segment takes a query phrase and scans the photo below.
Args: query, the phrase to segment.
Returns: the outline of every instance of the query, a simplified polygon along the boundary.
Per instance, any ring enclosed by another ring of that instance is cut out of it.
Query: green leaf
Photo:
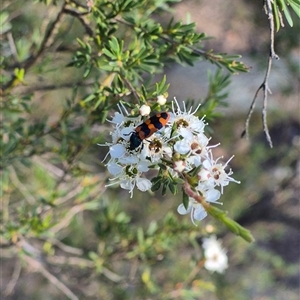
[[[164,94],[168,89],[170,85],[168,84],[166,84],[166,75],[164,75],[161,81],[157,83],[156,84],[156,90],[154,94],[157,96]]]
[[[87,102],[91,101],[96,98],[96,95],[95,94],[92,94],[88,95],[84,100],[83,98],[83,102]]]
[[[165,183],[163,183],[162,191],[162,195],[165,195],[167,190],[167,184]]]
[[[17,79],[21,82],[22,82],[24,81],[25,69],[21,68],[22,69],[17,68],[14,70],[14,74]]]
[[[160,176],[156,176],[158,177],[155,177],[151,179],[152,185],[151,189],[152,191],[156,191],[160,188],[162,181],[162,177]]]
[[[292,28],[293,26],[293,21],[291,17],[290,13],[287,6],[285,2],[285,0],[282,0],[283,6],[283,10],[285,17],[287,20],[287,21]]]
[[[105,48],[102,50],[103,54],[104,54],[109,57],[113,60],[116,60],[117,58],[117,56],[109,50]]]
[[[292,0],[288,0],[288,2],[291,7],[296,14],[297,14],[298,18],[300,18],[300,1],[297,2]]]
[[[187,194],[185,193],[184,189],[182,189],[183,195],[183,201],[182,201],[184,206],[187,211],[189,203],[189,198]]]
[[[172,182],[169,183],[169,188],[172,194],[175,195],[177,193],[178,189],[177,190],[177,186],[176,182],[175,184]]]
[[[2,35],[9,31],[12,27],[11,23],[9,21],[9,13],[5,11],[4,11],[0,13],[0,23],[1,33]]]
[[[279,30],[281,25],[280,22],[279,13],[277,5],[273,2],[271,3],[273,12],[274,20],[276,31],[277,33]]]
[[[147,235],[150,236],[154,235],[155,233],[158,229],[158,225],[156,221],[151,221],[147,230]]]

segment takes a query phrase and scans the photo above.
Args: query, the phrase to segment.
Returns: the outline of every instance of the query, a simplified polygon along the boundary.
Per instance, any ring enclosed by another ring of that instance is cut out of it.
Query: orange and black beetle
[[[129,150],[133,150],[139,147],[143,140],[151,136],[151,135],[165,126],[170,118],[170,114],[167,112],[161,112],[151,117],[145,121],[145,122],[138,126],[132,134],[130,138],[130,143]]]

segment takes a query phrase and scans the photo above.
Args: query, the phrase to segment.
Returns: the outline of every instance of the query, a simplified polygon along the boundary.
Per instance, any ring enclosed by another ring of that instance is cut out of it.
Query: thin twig
[[[79,8],[88,9],[89,7],[85,5],[83,5],[83,4],[78,2],[74,0],[71,0],[70,3],[71,5],[72,3],[74,7],[75,6]]]
[[[15,263],[14,270],[11,278],[4,291],[4,295],[7,296],[11,295],[12,294],[15,287],[20,276],[22,268],[21,263],[19,259],[17,259]]]
[[[267,123],[267,105],[268,93],[271,94],[268,83],[272,65],[272,60],[274,59],[278,60],[279,56],[275,53],[274,46],[274,18],[272,8],[271,0],[265,0],[266,8],[266,12],[268,16],[270,29],[270,51],[268,59],[268,63],[266,73],[263,82],[257,90],[252,101],[245,123],[245,127],[241,137],[245,136],[247,140],[249,137],[249,124],[257,99],[259,91],[263,88],[263,102],[262,115],[263,129],[270,147],[272,148],[273,146]]]
[[[95,268],[95,262],[90,260],[78,257],[71,257],[56,256],[52,257],[48,258],[50,264],[74,266],[78,267]],[[119,282],[123,280],[125,279],[121,276],[113,272],[107,268],[103,266],[101,266],[101,270],[102,274],[112,281],[115,282]]]
[[[58,240],[59,239],[45,237],[45,240],[48,241],[59,248],[60,249],[66,253],[82,256],[80,255],[83,255],[83,249],[73,247],[65,244]]]
[[[129,80],[122,76],[123,81],[124,81],[127,86],[131,91],[134,96],[138,102],[139,104],[140,102],[140,98],[136,90],[133,86]]]
[[[85,29],[86,33],[91,37],[93,37],[94,33],[90,26],[87,23],[87,22],[81,17],[87,13],[80,13],[70,9],[64,8],[64,13],[68,14],[78,19]]]
[[[55,276],[48,271],[47,269],[47,265],[45,259],[45,258],[40,250],[36,248],[32,245],[26,240],[24,238],[20,237],[20,238],[16,245],[23,251],[23,252],[27,254],[23,256],[29,267],[33,268],[33,270],[40,273],[48,280],[54,285],[70,299],[73,300],[79,300],[79,298],[62,282]]]
[[[35,53],[17,67],[27,70],[39,59],[42,55],[54,42],[54,37],[58,31],[59,27],[60,22],[61,24],[63,13],[64,13],[64,9],[66,5],[66,1],[64,3],[56,18],[49,28],[46,32],[40,47],[36,54]],[[8,89],[13,85],[16,78],[14,75],[8,82],[4,85],[2,90],[4,91]]]
[[[62,18],[66,4],[66,2],[64,2],[64,3],[56,18],[49,28],[46,32],[40,47],[39,51],[33,56],[29,58],[26,62],[24,66],[25,69],[27,69],[33,65],[41,56],[48,48],[52,46],[54,42],[54,38],[57,33],[59,29],[59,26],[62,21]]]
[[[48,262],[53,265],[62,265],[75,266],[83,268],[83,267],[88,268],[95,268],[95,263],[94,261],[79,257],[74,257],[56,256],[49,256],[47,259]]]
[[[254,110],[258,94],[260,90],[263,86],[263,84],[261,84],[261,85],[257,90],[255,94],[249,109],[245,123],[245,128],[242,134],[242,138],[243,137],[245,136],[248,141],[249,137],[249,124],[252,114]]]
[[[61,205],[70,200],[76,197],[84,188],[85,187],[81,184],[76,183],[76,185],[70,187],[70,190],[65,196],[61,197],[57,197],[55,202],[57,206],[58,205]]]
[[[182,284],[180,288],[183,289],[187,288],[187,286],[191,283],[202,268],[203,268],[205,261],[204,259],[201,259],[197,264],[191,271],[190,273]]]
[[[11,181],[15,186],[21,193],[27,201],[29,204],[33,205],[36,201],[36,199],[34,197],[28,190],[21,182],[18,177],[13,166],[9,166],[8,168],[10,172],[10,177]]]
[[[128,279],[130,284],[133,285],[134,283],[134,279],[136,278],[136,274],[138,270],[139,262],[137,258],[135,258],[131,264],[131,267],[129,273]]]
[[[52,227],[49,231],[53,234],[55,234],[64,228],[65,228],[69,225],[72,220],[74,216],[80,212],[85,210],[86,203],[85,203],[78,205],[74,206],[71,208],[60,222]]]
[[[49,162],[50,160],[46,161],[43,157],[35,155],[32,157],[32,161],[38,165],[44,167],[42,168],[46,169],[48,174],[55,179],[60,178],[64,175],[64,173],[62,169]],[[68,179],[70,179],[69,177]]]
[[[29,87],[25,86],[20,92],[21,95],[25,94],[27,95],[33,93],[37,91],[50,91],[64,89],[68,88],[81,87],[89,87],[94,85],[94,82],[87,81],[85,82],[80,81],[82,82],[77,81],[79,82],[68,82],[59,84],[37,85]]]
[[[35,268],[35,272],[36,271],[40,273],[55,286],[69,298],[69,299],[74,300],[79,300],[79,298],[63,283],[56,277],[47,270],[42,264],[42,263],[29,256],[25,256],[25,258],[28,264],[30,264],[30,266]]]
[[[268,85],[268,78],[270,74],[272,63],[272,57],[270,56],[268,60],[268,66],[264,84],[264,89],[263,87],[264,92],[263,105],[262,114],[263,128],[268,142],[270,147],[272,148],[273,147],[272,140],[269,133],[267,122],[267,101],[268,93],[272,94],[271,93],[271,92]]]

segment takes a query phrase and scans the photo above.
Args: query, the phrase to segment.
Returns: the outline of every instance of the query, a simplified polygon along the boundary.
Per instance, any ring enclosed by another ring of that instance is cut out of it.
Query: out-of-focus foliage
[[[283,15],[290,26],[292,27],[294,23],[291,15],[290,11],[292,11],[297,14],[297,15],[300,19],[300,1],[298,0],[273,0],[275,1],[270,1],[274,18],[275,25],[276,31],[279,31],[280,27],[284,27]]]
[[[214,120],[220,115],[215,109],[224,103],[231,74],[248,70],[237,55],[231,55],[205,50],[206,34],[195,32],[195,25],[169,20],[165,22],[160,21],[177,1],[154,0],[82,1],[3,1],[0,18],[1,34],[1,193],[2,203],[1,222],[3,282],[2,298],[13,299],[14,293],[22,298],[40,298],[47,294],[52,299],[172,299],[196,299],[225,292],[223,275],[212,277],[204,269],[200,238],[214,232],[222,234],[223,227],[204,223],[197,227],[175,214],[174,197],[170,199],[151,195],[137,197],[127,202],[128,195],[115,189],[106,190],[107,176],[102,160],[104,155],[95,144],[105,142],[109,131],[104,122],[122,99],[136,113],[141,104],[167,93],[168,85],[165,78],[154,81],[154,75],[161,75],[164,67],[176,63],[192,65],[199,59],[205,59],[229,72],[218,72],[209,75],[209,91],[200,111],[209,120]],[[278,273],[283,262],[279,258],[270,263]],[[246,242],[234,241],[242,252],[247,254]],[[36,272],[40,275],[27,276],[27,271]],[[237,216],[247,207],[238,207]],[[45,286],[44,277],[50,285]],[[242,261],[238,256],[236,264]]]

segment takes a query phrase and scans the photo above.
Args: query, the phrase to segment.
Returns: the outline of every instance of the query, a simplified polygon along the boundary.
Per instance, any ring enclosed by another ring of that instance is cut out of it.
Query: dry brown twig
[[[44,256],[40,250],[35,248],[35,247],[22,237],[19,237],[19,239],[16,243],[16,246],[24,253],[23,258],[30,270],[40,273],[42,275],[57,288],[64,294],[66,295],[68,299],[75,300],[79,299],[64,283],[55,276],[48,271],[46,262]],[[14,277],[11,282],[11,287],[5,291],[11,293],[14,291],[10,288],[15,288],[14,287],[19,277],[19,273],[22,271],[16,266],[13,276]]]
[[[263,128],[268,142],[271,149],[273,146],[272,140],[270,135],[267,123],[267,107],[268,93],[272,94],[271,93],[268,82],[272,65],[273,59],[279,60],[279,56],[275,53],[274,46],[274,18],[271,4],[271,0],[265,0],[265,9],[268,16],[270,28],[270,51],[268,59],[268,63],[266,73],[264,79],[262,83],[257,90],[252,101],[245,123],[245,127],[241,137],[247,136],[246,137],[247,140],[249,137],[249,124],[252,114],[254,110],[258,95],[259,92],[262,88],[263,92],[263,105],[262,114]]]
[[[59,29],[59,27],[63,19],[63,15],[65,6],[66,6],[66,2],[64,2],[61,9],[57,15],[55,20],[50,24],[48,30],[46,30],[43,40],[38,50],[27,59],[23,62],[16,67],[20,68],[24,68],[22,69],[27,70],[30,68],[41,58],[43,54],[47,49],[53,45],[55,38],[56,35]],[[8,81],[3,87],[3,91],[9,90],[13,85],[16,78],[15,76],[12,76],[11,80]]]

